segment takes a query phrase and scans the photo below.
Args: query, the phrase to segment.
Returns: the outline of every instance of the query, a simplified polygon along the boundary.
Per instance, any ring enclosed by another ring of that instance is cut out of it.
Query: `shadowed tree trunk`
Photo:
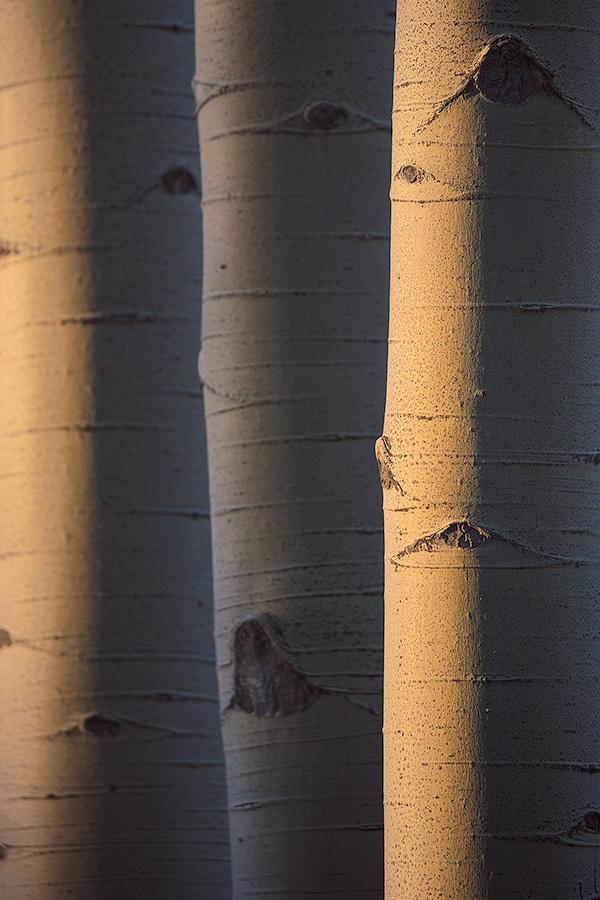
[[[381,517],[371,448],[381,422],[384,385],[388,263],[389,100],[394,10],[388,0],[283,3],[273,0],[199,0],[197,7],[197,98],[202,160],[205,263],[201,373],[206,402],[213,539],[217,649],[227,773],[235,898],[341,897],[358,900],[382,895],[380,700],[381,682]]]
[[[598,305],[600,18],[597,3],[457,2],[400,3],[397,30],[393,141],[390,357],[384,436],[378,443],[386,522],[386,657],[385,704],[386,900],[596,900],[600,895],[597,860],[600,843],[599,614],[598,610],[600,318]]]
[[[194,373],[199,328],[201,261],[196,137],[189,83],[193,73],[192,8],[187,2],[7,0],[0,10],[3,51],[0,60],[1,141],[0,146],[1,444],[0,642],[1,888],[2,900],[61,900],[72,895],[90,900],[199,897],[222,900],[229,896],[225,801],[211,643],[209,538],[201,402]]]

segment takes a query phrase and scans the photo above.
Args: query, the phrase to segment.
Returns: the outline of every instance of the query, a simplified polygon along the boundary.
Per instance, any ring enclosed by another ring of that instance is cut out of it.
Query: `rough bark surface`
[[[1,900],[124,900],[228,897],[227,826],[212,645],[209,533],[201,403],[194,369],[200,316],[201,241],[196,131],[189,85],[193,72],[193,9],[188,2],[8,0],[0,5],[0,160],[1,424],[0,481],[0,768]]]
[[[201,376],[206,402],[213,537],[217,646],[232,838],[234,897],[284,899],[337,896],[365,900],[381,895],[382,846],[380,708],[382,654],[382,529],[372,445],[380,429],[385,373],[389,232],[389,116],[394,10],[389,0],[283,3],[276,0],[199,0],[196,89],[202,160],[205,267]]]
[[[385,490],[386,564],[385,791],[386,900],[596,900],[600,895],[597,861],[600,844],[599,585],[600,302],[598,296],[600,192],[600,12],[596,2],[480,2],[476,0],[400,2],[397,27],[392,180],[392,250],[389,371],[385,423],[385,487],[398,482],[404,491]]]

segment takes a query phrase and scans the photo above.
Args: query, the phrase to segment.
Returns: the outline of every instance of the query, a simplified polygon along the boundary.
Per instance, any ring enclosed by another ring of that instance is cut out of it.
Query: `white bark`
[[[199,0],[196,86],[202,159],[205,266],[201,371],[206,401],[213,536],[217,648],[228,782],[235,898],[341,897],[364,900],[381,894],[380,724],[381,656],[381,523],[371,445],[380,428],[384,382],[388,236],[389,96],[394,12],[387,0],[285,3],[274,0]]]
[[[0,647],[1,881],[1,900],[63,900],[70,895],[91,900],[228,897],[226,814],[211,643],[210,562],[201,401],[195,380],[195,356],[199,330],[201,259],[196,137],[189,83],[193,73],[192,8],[183,0],[84,3],[73,0],[5,0],[0,9],[3,50],[0,59],[0,227],[1,357]]]
[[[393,149],[390,356],[384,439],[379,445],[385,494],[386,557],[385,796],[386,800],[387,900],[592,900],[599,896],[600,769],[598,564],[600,324],[598,306],[600,15],[597,3],[401,2],[397,30]]]

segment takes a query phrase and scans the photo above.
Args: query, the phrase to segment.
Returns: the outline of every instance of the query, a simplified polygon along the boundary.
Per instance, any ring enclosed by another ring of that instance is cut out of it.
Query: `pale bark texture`
[[[211,635],[209,534],[201,407],[195,369],[200,313],[201,241],[195,121],[189,85],[193,72],[192,7],[186,2],[7,0],[0,5],[0,109],[1,473],[0,534],[0,763],[2,772],[0,824],[2,900],[118,900],[228,897],[227,828]]]
[[[385,370],[389,236],[389,120],[394,11],[388,0],[283,3],[276,0],[198,0],[196,89],[202,161],[205,264],[201,373],[206,403],[213,538],[217,651],[229,797],[234,897],[283,899],[340,896],[352,900],[382,896],[382,849],[380,700],[382,656],[382,527],[372,449],[382,419]]]
[[[389,373],[384,436],[378,446],[384,492],[386,535],[386,643],[385,708],[386,900],[596,900],[600,895],[600,650],[599,635],[600,383],[599,250],[600,216],[600,8],[596,2],[407,1],[399,3],[393,119],[391,312]]]

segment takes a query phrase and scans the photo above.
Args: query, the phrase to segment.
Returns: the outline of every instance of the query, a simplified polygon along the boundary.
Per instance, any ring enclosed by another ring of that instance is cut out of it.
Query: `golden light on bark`
[[[3,900],[58,900],[72,894],[89,900],[185,897],[200,884],[212,899],[228,896],[227,829],[210,614],[210,552],[201,404],[195,369],[200,320],[201,239],[196,138],[190,82],[193,72],[192,7],[186,2],[148,5],[138,0],[89,4],[71,0],[15,0],[0,7],[3,50],[0,62],[0,394],[0,775],[0,890]]]
[[[578,900],[597,896],[595,824],[599,801],[597,600],[599,472],[596,463],[600,433],[597,400],[600,351],[596,273],[599,188],[597,98],[600,89],[591,45],[581,39],[581,26],[598,29],[598,11],[578,9],[577,30],[561,3],[545,4],[540,28],[535,7],[473,3],[400,4],[397,28],[392,177],[392,250],[389,371],[385,426],[378,456],[385,455],[384,500],[386,536],[386,668],[385,683],[386,899],[441,900]]]

